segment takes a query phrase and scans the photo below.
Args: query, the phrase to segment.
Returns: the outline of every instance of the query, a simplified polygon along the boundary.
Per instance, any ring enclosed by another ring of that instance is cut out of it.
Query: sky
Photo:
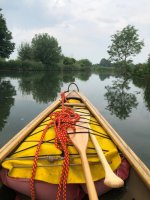
[[[107,52],[109,44],[111,46],[111,36],[125,27],[130,24],[136,28],[140,37],[140,40],[144,40],[145,45],[140,54],[139,54],[133,59],[135,63],[146,62],[150,53],[150,0],[0,0],[0,8],[2,8],[2,13],[5,19],[6,19],[7,27],[12,33],[13,38],[13,42],[15,42],[16,46],[15,52],[10,56],[13,59],[17,58],[17,50],[22,42],[30,43],[35,34],[47,33],[51,36],[55,37],[62,49],[62,53],[66,56],[72,57],[78,60],[87,58],[94,64],[99,63],[102,58],[110,58]]]

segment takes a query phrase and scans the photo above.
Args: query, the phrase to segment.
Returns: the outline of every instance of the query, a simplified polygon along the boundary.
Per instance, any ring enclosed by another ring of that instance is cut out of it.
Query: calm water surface
[[[0,72],[0,147],[1,147],[32,119],[56,99],[59,97],[60,92],[66,90],[69,83],[74,82],[77,84],[80,90],[94,105],[103,115],[126,142],[148,167],[150,168],[150,153],[149,155],[150,147],[150,79],[143,80],[135,78],[129,80],[106,73],[98,74],[71,72],[60,72],[62,73],[54,72],[48,73],[40,72],[24,73]]]

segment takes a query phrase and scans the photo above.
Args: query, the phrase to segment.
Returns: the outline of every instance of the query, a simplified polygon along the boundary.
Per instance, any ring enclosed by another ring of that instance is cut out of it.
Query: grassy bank
[[[6,70],[21,71],[28,71],[32,70],[39,71],[37,70],[42,70],[46,67],[40,62],[32,61],[28,60],[24,61],[16,60],[10,60],[6,61],[1,59],[0,62],[0,70]]]
[[[30,60],[20,61],[22,60],[11,60],[5,61],[7,60],[0,59],[0,70],[6,71],[4,70],[21,71],[45,71],[54,70],[71,71],[91,71],[92,69],[92,67],[91,66],[87,66],[81,65],[77,62],[72,64],[68,64],[66,65],[61,62],[58,63],[52,66],[45,65],[41,62]]]

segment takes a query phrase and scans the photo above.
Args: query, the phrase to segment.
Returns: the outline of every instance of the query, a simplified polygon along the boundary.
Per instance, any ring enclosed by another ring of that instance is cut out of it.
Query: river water
[[[150,168],[150,90],[150,79],[147,78],[143,79],[134,78],[128,79],[114,75],[109,73],[93,74],[89,72],[28,72],[24,73],[12,72],[0,72],[0,148],[29,122],[52,102],[59,97],[61,91],[67,90],[67,88],[70,82],[75,82],[78,86],[80,90],[102,114],[119,134],[124,140],[146,165]]]

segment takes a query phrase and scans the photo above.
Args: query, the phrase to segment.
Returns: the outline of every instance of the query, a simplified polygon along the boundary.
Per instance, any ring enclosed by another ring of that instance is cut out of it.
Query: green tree
[[[83,59],[79,60],[79,63],[81,67],[91,67],[92,65],[92,63],[87,59]]]
[[[110,57],[109,59],[114,62],[117,62],[121,64],[125,67],[127,67],[129,62],[133,61],[132,60],[132,57],[135,56],[140,53],[141,50],[144,45],[144,42],[139,40],[138,30],[134,28],[136,27],[129,25],[128,25],[120,31],[117,31],[117,33],[111,36],[112,45],[108,46],[108,51],[107,51]]]
[[[63,62],[64,65],[71,65],[75,64],[76,60],[74,58],[64,57]]]
[[[150,74],[150,54],[148,55],[147,66],[147,70]]]
[[[14,51],[15,45],[12,41],[11,43],[12,38],[12,34],[11,33],[7,28],[6,21],[1,13],[0,12],[0,57],[3,58],[9,58],[10,54]],[[1,12],[1,8],[0,11]]]
[[[149,66],[150,64],[150,53],[148,56],[148,62],[147,60]]]
[[[108,60],[104,58],[102,58],[100,62],[100,66],[105,67],[111,67],[111,62]]]
[[[50,36],[46,33],[42,34],[36,34],[34,38],[33,38],[31,43],[33,52],[33,56],[36,61],[40,61],[47,66],[52,66],[58,63],[60,59],[61,53],[61,48],[58,44],[57,40],[52,36],[52,37]]]
[[[18,50],[18,58],[23,61],[26,60],[32,60],[33,59],[32,48],[30,45],[31,44],[25,43],[21,43],[21,44]]]

